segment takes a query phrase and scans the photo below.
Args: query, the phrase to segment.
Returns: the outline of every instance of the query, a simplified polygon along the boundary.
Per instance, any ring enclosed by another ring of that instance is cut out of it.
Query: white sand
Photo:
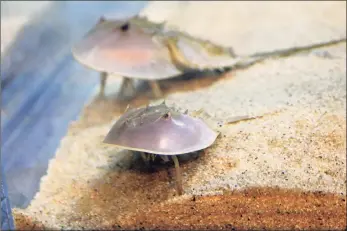
[[[154,21],[162,21],[166,20],[170,26],[176,27],[193,35],[208,39],[217,43],[224,45],[232,46],[237,54],[242,55],[293,47],[296,46],[304,46],[346,37],[346,1],[308,1],[304,2],[296,1],[260,1],[256,2],[232,1],[191,1],[181,2],[177,1],[169,2],[152,1],[145,10],[141,13]]]
[[[183,186],[186,195],[217,194],[227,189],[243,189],[253,186],[272,186],[313,191],[332,192],[345,195],[346,184],[346,43],[336,46],[277,60],[269,60],[244,70],[232,72],[225,78],[204,89],[188,92],[169,95],[166,103],[191,110],[204,109],[215,121],[226,120],[230,117],[248,115],[265,117],[215,128],[222,132],[215,144],[206,150],[204,155],[193,163],[189,163],[184,169]],[[63,139],[54,159],[50,161],[48,172],[42,179],[40,191],[27,209],[19,211],[37,219],[52,228],[71,227],[71,228],[96,227],[101,224],[108,224],[106,218],[98,217],[98,207],[94,207],[91,190],[92,185],[97,181],[110,188],[112,196],[118,204],[109,204],[108,210],[120,213],[113,220],[120,219],[129,212],[129,206],[138,203],[139,209],[146,205],[141,195],[150,195],[151,190],[164,182],[156,180],[143,182],[144,186],[140,191],[127,190],[136,179],[143,176],[126,170],[132,156],[125,152],[101,142],[119,114],[114,115],[112,111],[103,110],[86,116],[81,121],[92,116],[101,116],[112,118],[108,123],[87,127],[71,127],[67,136]],[[311,42],[314,37],[323,40],[339,37],[346,29],[345,24],[340,19],[340,8],[345,8],[345,3],[331,3],[336,12],[334,17],[329,17],[329,23],[323,23],[310,19],[311,25],[304,30],[293,31],[297,26],[294,22],[292,30],[268,20],[267,26],[275,25],[277,37],[268,39],[256,34],[262,30],[253,25],[246,30],[255,32],[253,42],[247,41],[242,33],[226,36],[216,36],[221,42],[228,37],[231,44],[235,44],[235,48],[246,53],[250,50],[256,51],[272,49],[279,47]],[[91,197],[88,210],[80,211],[77,206],[85,196]],[[322,9],[329,11],[329,3],[317,3],[313,10]],[[106,174],[116,175],[119,182],[110,182]],[[203,19],[194,14],[195,22],[205,26]],[[216,14],[235,15],[221,8]],[[214,34],[216,26],[211,31],[205,35]],[[169,196],[167,200],[173,200],[178,197]],[[240,22],[238,28],[245,26],[244,22]],[[304,3],[305,9],[309,9],[308,3]],[[273,35],[270,30],[266,30],[266,34]],[[188,20],[182,12],[182,19]],[[170,196],[174,189],[170,186]],[[188,3],[192,5],[207,3]],[[224,4],[241,4],[229,2]],[[283,11],[291,10],[281,7]],[[318,13],[312,13],[316,18]],[[288,25],[285,19],[283,25]],[[273,16],[278,18],[280,14]]]
[[[254,186],[276,186],[287,188],[345,194],[346,188],[346,92],[345,57],[330,59],[309,55],[269,61],[255,66],[245,71],[235,72],[233,76],[214,84],[207,89],[184,93],[174,94],[168,97],[167,103],[194,110],[202,108],[217,119],[248,114],[256,116],[270,113],[262,118],[223,126],[218,130],[222,133],[214,145],[206,151],[205,155],[184,172],[183,183],[185,195],[217,194],[226,189],[242,189]],[[77,228],[87,223],[68,221],[70,216],[84,216],[75,214],[74,207],[91,185],[91,182],[100,181],[107,172],[118,171],[120,177],[130,171],[125,168],[131,162],[131,155],[114,147],[102,144],[102,140],[109,130],[112,122],[101,126],[90,127],[82,130],[72,129],[63,140],[55,158],[50,162],[48,173],[42,180],[41,189],[25,212],[32,216],[43,211],[37,218],[50,227],[68,226]],[[120,189],[115,188],[115,197]],[[338,47],[345,50],[345,44]],[[129,201],[133,195],[127,195]],[[120,216],[125,211],[119,210]]]

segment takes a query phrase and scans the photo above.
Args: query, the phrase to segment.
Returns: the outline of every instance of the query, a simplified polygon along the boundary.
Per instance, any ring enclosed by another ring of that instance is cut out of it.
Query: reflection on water
[[[2,55],[1,62],[1,95],[2,107],[7,116],[1,118],[1,128],[2,164],[6,174],[9,196],[13,207],[26,207],[38,189],[39,185],[39,180],[46,171],[49,159],[53,157],[61,139],[65,135],[68,126],[72,119],[76,119],[84,104],[90,97],[94,88],[98,82],[97,73],[87,69],[75,62],[71,55],[70,49],[71,45],[83,36],[98,19],[102,15],[113,18],[129,16],[136,14],[148,3],[144,1],[114,1],[110,2],[102,1],[95,2],[59,1],[48,3],[42,12],[36,10],[32,15],[29,22],[20,30],[13,41],[6,49]],[[16,14],[21,17],[36,7],[26,8],[30,3],[2,4],[2,23]]]

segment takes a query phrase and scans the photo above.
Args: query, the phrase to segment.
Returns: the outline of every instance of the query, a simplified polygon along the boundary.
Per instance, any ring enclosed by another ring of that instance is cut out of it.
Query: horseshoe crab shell
[[[153,39],[153,35],[159,33],[162,29],[163,25],[154,23],[142,18],[136,16],[122,20],[109,20],[101,19],[72,49],[72,53],[75,59],[83,65],[95,70],[102,72],[146,80],[152,80],[167,79],[182,73],[172,64],[169,52],[165,45]]]
[[[236,55],[231,47],[225,47],[217,45],[207,40],[203,40],[192,36],[186,33],[179,31],[174,31],[172,30],[165,33],[166,37],[164,41],[165,41],[170,50],[172,54],[173,62],[175,62],[177,66],[181,66],[184,68],[191,68],[199,70],[216,69],[221,69],[233,66],[242,60],[242,58]]]
[[[144,108],[132,109],[123,114],[111,129],[105,138],[104,143],[115,145],[125,149],[161,155],[176,155],[188,153],[204,149],[213,144],[218,134],[209,128],[202,120],[180,113],[173,108],[167,107],[164,103],[156,106],[149,106]]]

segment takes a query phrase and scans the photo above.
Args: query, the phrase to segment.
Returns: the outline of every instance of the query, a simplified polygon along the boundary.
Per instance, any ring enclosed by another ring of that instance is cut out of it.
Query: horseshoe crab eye
[[[124,24],[119,28],[124,32],[128,31],[130,26],[129,23],[126,23]]]
[[[170,117],[170,113],[168,112],[169,113],[165,113],[163,116],[164,119],[168,119]]]

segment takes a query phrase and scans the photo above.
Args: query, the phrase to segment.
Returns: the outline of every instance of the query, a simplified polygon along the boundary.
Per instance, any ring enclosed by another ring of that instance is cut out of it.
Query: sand
[[[208,76],[190,80],[168,81],[163,83],[167,104],[190,110],[191,114],[200,109],[211,116],[207,122],[221,134],[212,146],[200,153],[198,158],[182,163],[184,196],[176,196],[173,174],[174,170],[171,166],[159,168],[154,172],[146,172],[135,166],[131,153],[102,143],[103,139],[112,125],[122,113],[128,103],[114,99],[112,91],[118,86],[119,79],[115,79],[108,89],[108,100],[94,100],[86,107],[79,120],[72,123],[57,152],[55,158],[50,161],[47,175],[42,178],[40,191],[27,209],[14,209],[17,227],[28,228],[37,223],[36,228],[57,229],[64,228],[83,229],[133,229],[137,228],[154,229],[279,229],[343,229],[346,224],[346,42],[333,46],[280,59],[270,59],[243,70],[236,70],[219,77]],[[133,106],[162,102],[151,100],[148,91],[140,94],[129,103]],[[253,115],[256,119],[227,124],[234,116]],[[346,29],[339,25],[340,32]]]
[[[169,230],[183,230],[195,229],[213,230],[254,229],[263,229],[292,230],[307,229],[314,230],[343,229],[346,225],[345,220],[340,218],[346,216],[345,204],[345,200],[333,195],[323,195],[319,193],[305,193],[286,190],[272,189],[273,190],[256,189],[252,189],[243,192],[227,193],[223,196],[193,197],[177,203],[154,205],[148,210],[137,212],[121,222],[112,224],[108,229],[149,229],[156,230],[160,229]],[[16,217],[17,230],[42,230],[46,229],[42,223],[33,221],[19,213]]]
[[[346,136],[345,93],[346,79],[343,73],[345,57],[328,59],[313,55],[307,55],[278,60],[270,60],[243,71],[227,74],[218,81],[207,88],[190,92],[172,94],[167,97],[167,104],[194,110],[202,108],[216,121],[241,115],[264,116],[256,119],[222,126],[218,128],[221,134],[214,145],[204,151],[197,160],[183,164],[183,178],[184,196],[175,196],[174,180],[165,169],[151,174],[129,169],[132,159],[130,153],[101,143],[103,138],[119,115],[115,115],[112,110],[99,111],[99,117],[112,118],[108,123],[87,127],[72,126],[68,134],[63,140],[55,158],[50,162],[48,173],[42,180],[40,191],[24,213],[37,219],[49,228],[106,228],[124,221],[134,213],[148,211],[148,207],[164,203],[183,203],[189,196],[212,195],[222,195],[226,191],[235,192],[252,188],[277,188],[328,193],[333,193],[340,203],[345,196],[346,186]],[[89,115],[85,114],[77,124],[86,119]],[[295,66],[296,75],[290,74]],[[265,86],[260,84],[265,81],[269,83]],[[345,49],[345,43],[338,48]],[[272,226],[279,228],[283,226]]]
[[[346,37],[346,2],[338,1],[303,2],[293,1],[250,2],[236,1],[187,1],[183,2],[177,1],[167,2],[153,1],[141,13],[154,21],[167,21],[170,26],[186,31],[195,36],[201,37],[222,45],[232,46],[236,54],[243,55],[293,47],[309,45]]]

